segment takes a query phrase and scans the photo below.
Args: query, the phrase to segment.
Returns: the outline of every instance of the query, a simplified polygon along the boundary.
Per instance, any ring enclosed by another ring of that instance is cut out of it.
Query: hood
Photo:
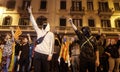
[[[46,32],[49,31],[50,31],[50,27],[49,23],[45,23],[44,25],[43,23],[43,26],[46,25],[44,29],[42,26],[42,30]]]
[[[81,28],[83,34],[87,37],[90,37],[91,33],[90,28],[87,26],[83,27],[82,26],[82,30]]]

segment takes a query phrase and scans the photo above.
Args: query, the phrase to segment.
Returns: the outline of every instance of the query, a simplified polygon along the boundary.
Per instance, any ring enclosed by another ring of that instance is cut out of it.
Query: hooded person
[[[80,67],[78,68],[80,68],[79,72],[87,72],[88,69],[88,72],[96,72],[96,67],[99,66],[99,53],[97,44],[96,39],[95,37],[91,35],[91,33],[90,28],[86,26],[82,27],[81,31],[79,31],[75,25],[73,23],[71,18],[70,17],[69,21],[75,32],[79,40],[80,50],[80,58],[79,56],[80,60]]]
[[[89,27],[87,26],[84,27],[83,26],[81,30],[84,35],[84,36],[89,37],[91,36],[91,32]]]
[[[39,44],[37,44],[34,50],[35,51],[34,54],[34,60],[33,61],[34,65],[33,63],[34,67],[34,71],[37,72],[49,72],[49,67],[48,69],[49,65],[49,62],[52,58],[53,53],[54,39],[54,34],[50,31],[50,27],[49,23],[45,22],[47,23],[43,23],[42,28],[42,29],[39,28],[33,16],[32,12],[31,7],[28,7],[28,11],[30,14],[30,19],[32,23],[33,27],[35,30],[37,35],[37,39],[39,39],[39,38],[44,36],[44,37],[43,41]]]

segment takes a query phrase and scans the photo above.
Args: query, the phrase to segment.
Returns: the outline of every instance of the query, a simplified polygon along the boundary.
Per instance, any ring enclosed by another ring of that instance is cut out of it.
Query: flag
[[[15,51],[15,42],[13,42],[12,47],[12,54],[11,61],[9,69],[10,72],[12,72],[14,68],[14,63]],[[14,35],[15,40],[18,40],[19,36],[23,33],[22,32],[21,30],[18,26]]]
[[[15,50],[15,41],[12,45],[12,53],[13,53],[11,58],[11,62],[9,68],[8,72],[9,71],[12,72],[14,68],[14,62]]]
[[[69,45],[70,43],[66,41],[66,42],[63,43],[61,47],[60,53],[59,57],[60,56],[61,59],[62,57],[67,64],[69,60]]]
[[[18,26],[14,35],[15,40],[18,40],[18,38],[22,33],[21,29],[20,29]]]

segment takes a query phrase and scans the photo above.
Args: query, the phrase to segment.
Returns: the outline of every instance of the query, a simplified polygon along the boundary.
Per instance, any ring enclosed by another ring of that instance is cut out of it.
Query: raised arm
[[[14,31],[12,27],[10,27],[11,32],[12,36],[12,40],[14,41]]]
[[[30,35],[31,34],[27,34],[27,35],[30,45],[32,42]]]
[[[28,11],[30,14],[30,21],[31,21],[33,26],[37,33],[38,29],[39,31],[40,29],[37,24],[32,13],[32,8],[30,7],[32,6],[28,7]]]
[[[72,18],[68,18],[70,19],[68,20],[72,26],[75,31],[77,30],[77,28],[73,23]]]
[[[81,40],[83,36],[82,35],[82,34],[73,23],[72,19],[70,17],[69,20],[68,20],[72,26],[75,32],[79,39],[80,40]]]

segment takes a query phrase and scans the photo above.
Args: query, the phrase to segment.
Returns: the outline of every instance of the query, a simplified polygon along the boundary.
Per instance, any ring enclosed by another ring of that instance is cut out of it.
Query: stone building
[[[89,26],[91,29],[93,34],[97,34],[98,33],[98,29],[100,29],[101,33],[104,33],[108,35],[109,36],[116,36],[119,32],[120,34],[120,0],[0,0],[0,33],[1,31],[4,32],[9,31],[9,27],[13,27],[16,29],[17,26],[19,26],[23,32],[25,34],[29,32],[30,33],[34,36],[36,35],[29,20],[29,15],[27,11],[27,7],[30,6],[32,6],[33,13],[37,23],[38,23],[39,26],[41,26],[42,21],[47,21],[49,22],[51,26],[51,30],[54,32],[58,31],[61,33],[74,34],[73,30],[70,25],[68,21],[68,18],[73,18],[74,23],[79,29],[83,26]]]

